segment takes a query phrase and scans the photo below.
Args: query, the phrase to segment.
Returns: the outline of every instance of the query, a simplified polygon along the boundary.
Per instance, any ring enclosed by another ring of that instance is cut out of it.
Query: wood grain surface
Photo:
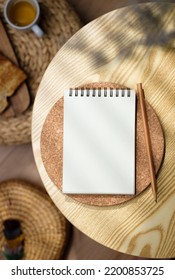
[[[0,181],[17,178],[21,178],[30,182],[36,185],[42,185],[41,180],[36,168],[32,152],[31,145],[27,144],[28,145],[18,145],[6,146],[0,145],[0,152],[1,155],[0,160]],[[104,246],[96,242],[84,234],[74,227],[73,228],[72,237],[67,249],[66,253],[65,258],[71,260],[81,259],[88,260],[86,259],[93,260],[106,259],[110,260],[127,259],[138,259],[138,258],[115,251]],[[86,7],[86,15],[90,17],[92,10],[88,9],[90,0],[83,0],[83,6],[80,5],[82,1],[76,0],[77,6],[81,6],[79,10],[80,15],[83,17],[81,9],[82,8]],[[103,10],[108,10],[108,4],[114,0],[110,0],[105,2],[103,6]],[[98,6],[99,2],[96,1],[95,11],[98,12]],[[0,259],[3,258],[0,252]],[[117,2],[121,1],[116,0]]]
[[[175,4],[143,4],[116,10],[105,15],[85,26],[69,40],[53,59],[44,76],[39,88],[34,105],[32,135],[33,149],[37,166],[41,177],[48,192],[54,202],[66,217],[79,229],[98,242],[113,249],[133,255],[155,258],[170,258],[175,256],[175,217],[174,213],[175,195],[174,174],[175,154],[174,125],[175,113],[174,109],[175,101],[174,89],[175,83],[174,75],[175,75],[174,30]],[[42,161],[40,147],[40,136],[45,119],[53,106],[62,95],[65,88],[75,87],[81,84],[102,81],[118,82],[132,88],[139,82],[143,83],[147,99],[157,113],[163,127],[166,143],[166,148],[164,162],[157,180],[159,191],[157,204],[153,202],[152,193],[150,188],[134,199],[122,205],[103,207],[88,206],[63,195],[53,183],[47,174]]]
[[[9,107],[2,115],[5,117],[11,117],[16,116],[24,112],[28,107],[30,103],[30,97],[28,89],[26,83],[22,83],[15,93],[11,98],[10,96],[10,101],[11,103]],[[1,53],[2,53],[14,63],[14,64],[19,65],[15,54],[4,27],[2,22],[0,18],[0,49]]]

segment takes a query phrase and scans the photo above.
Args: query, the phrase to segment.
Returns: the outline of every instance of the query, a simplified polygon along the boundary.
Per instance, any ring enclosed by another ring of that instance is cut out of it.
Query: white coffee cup
[[[40,15],[40,8],[37,0],[8,0],[5,2],[4,11],[4,15],[5,19],[9,25],[13,28],[18,30],[23,31],[31,29],[38,37],[43,37],[44,33],[37,23],[38,23]],[[20,26],[20,25],[13,23],[9,15],[10,11],[14,11],[11,9],[15,9],[15,5],[19,5],[21,2],[21,5],[23,1],[23,3],[25,2],[29,3],[35,9],[36,13],[36,14],[33,20],[29,23],[25,25]]]

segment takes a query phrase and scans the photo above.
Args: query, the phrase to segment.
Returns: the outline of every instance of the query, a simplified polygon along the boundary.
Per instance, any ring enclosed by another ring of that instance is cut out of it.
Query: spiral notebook
[[[135,123],[136,101],[136,95],[134,90],[98,89],[70,89],[65,91],[64,96],[64,121],[63,144],[63,192],[69,194],[135,194]]]

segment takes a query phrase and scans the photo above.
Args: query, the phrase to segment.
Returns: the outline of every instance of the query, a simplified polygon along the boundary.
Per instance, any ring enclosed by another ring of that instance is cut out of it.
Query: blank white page
[[[108,89],[88,90],[71,90],[65,90],[64,97],[64,122],[63,145],[63,192],[73,194],[135,194],[135,113],[136,95],[134,90],[113,90]]]

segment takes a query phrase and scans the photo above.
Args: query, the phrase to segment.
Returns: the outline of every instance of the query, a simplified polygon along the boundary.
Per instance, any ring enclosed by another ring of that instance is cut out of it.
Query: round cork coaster
[[[41,150],[42,160],[49,177],[58,188],[62,191],[62,174],[63,152],[63,119],[64,107],[63,96],[53,107],[47,117],[43,126],[41,137]],[[139,101],[137,101],[136,126],[136,195],[87,195],[82,194],[68,195],[70,197],[77,200],[82,203],[100,206],[106,206],[119,204],[128,201],[146,189],[150,183],[150,176],[144,137],[144,132]],[[150,131],[152,148],[154,160],[155,170],[157,175],[163,160],[164,152],[164,138],[162,128],[159,120],[155,112],[148,102],[146,102],[146,107]],[[79,88],[102,88],[106,87],[115,88],[126,88],[126,87],[113,83],[93,83],[91,84],[84,85]]]

